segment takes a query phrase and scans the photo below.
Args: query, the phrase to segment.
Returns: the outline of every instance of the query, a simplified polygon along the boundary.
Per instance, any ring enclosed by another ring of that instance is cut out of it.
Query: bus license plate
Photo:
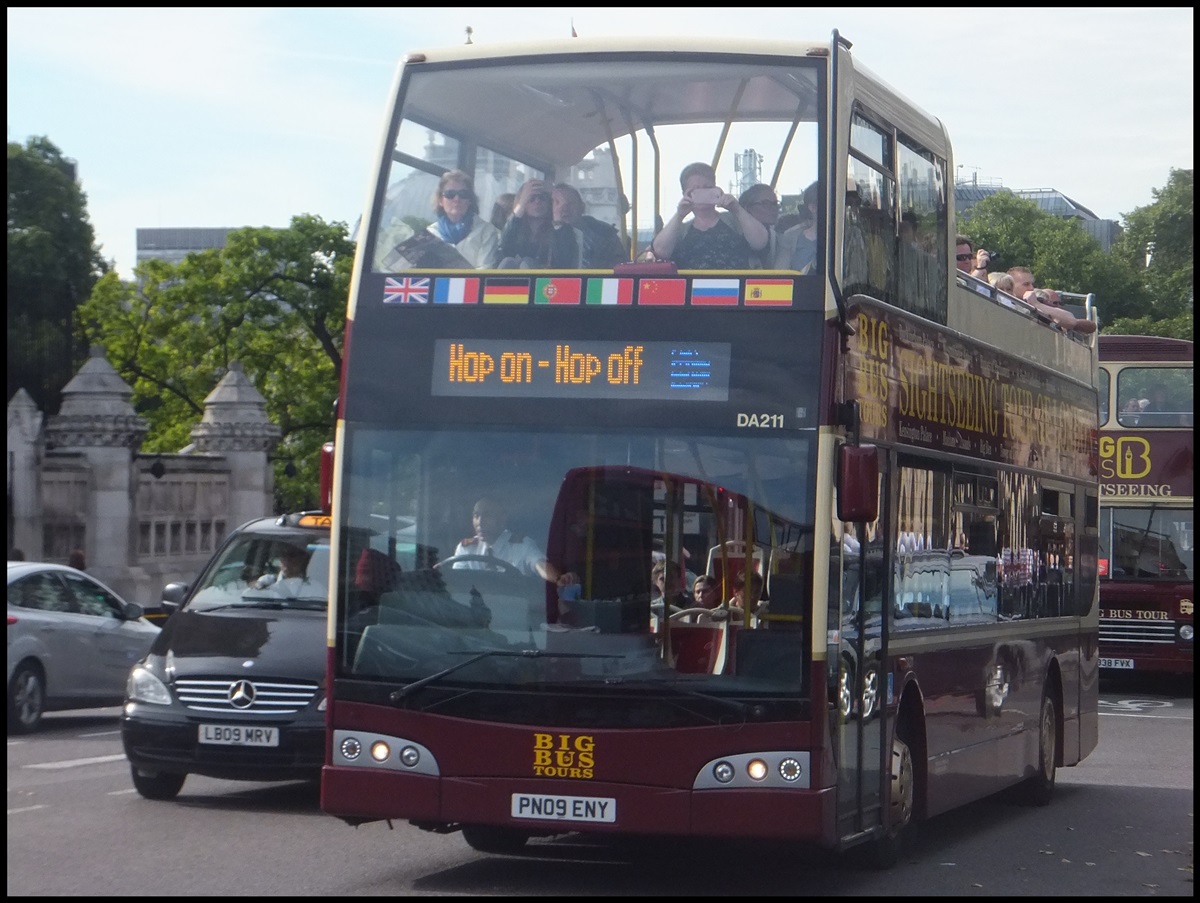
[[[1100,668],[1105,669],[1117,669],[1134,670],[1134,660],[1130,658],[1102,658],[1100,660]]]
[[[279,729],[275,727],[266,727],[202,724],[199,727],[199,742],[203,744],[266,747],[279,747]]]
[[[511,814],[512,818],[602,823],[616,823],[616,800],[612,798],[599,798],[513,793],[511,800]]]

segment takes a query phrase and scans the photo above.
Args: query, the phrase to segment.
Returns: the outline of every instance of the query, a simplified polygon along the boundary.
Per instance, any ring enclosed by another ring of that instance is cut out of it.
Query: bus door
[[[884,538],[895,533],[888,530],[887,481],[885,471],[878,480],[878,517],[870,522],[839,521],[835,504],[830,554],[830,624],[831,637],[829,679],[834,697],[830,710],[835,759],[838,769],[838,834],[846,844],[881,824],[882,751],[887,740],[886,708],[888,672],[880,658],[885,625],[883,600],[891,596],[890,563],[893,554]]]

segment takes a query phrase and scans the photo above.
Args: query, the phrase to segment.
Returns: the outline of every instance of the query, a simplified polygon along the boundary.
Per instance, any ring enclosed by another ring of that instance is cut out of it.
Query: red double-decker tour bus
[[[1148,336],[1102,335],[1099,340],[1101,375],[1101,508],[1100,533],[1101,665],[1103,669],[1190,675],[1194,666],[1194,498],[1193,343],[1186,340]]]
[[[397,818],[435,832],[459,831],[475,849],[513,854],[561,833],[761,838],[843,849],[867,843],[887,862],[915,822],[1016,784],[1038,805],[1049,802],[1058,767],[1078,764],[1098,741],[1096,350],[1093,337],[1070,334],[956,269],[951,146],[943,125],[858,65],[838,33],[827,43],[578,39],[516,46],[471,45],[409,53],[399,73],[362,229],[350,301],[336,446],[324,810],[354,824]],[[791,230],[758,229],[739,198],[757,195],[798,218]]]

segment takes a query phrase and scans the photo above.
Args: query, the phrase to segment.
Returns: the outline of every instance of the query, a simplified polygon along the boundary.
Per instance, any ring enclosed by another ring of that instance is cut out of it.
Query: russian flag
[[[691,286],[691,305],[696,306],[738,306],[740,293],[740,283],[738,279],[693,279]]]

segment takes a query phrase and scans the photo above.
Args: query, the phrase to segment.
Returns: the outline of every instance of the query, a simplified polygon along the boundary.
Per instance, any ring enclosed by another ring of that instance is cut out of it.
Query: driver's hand
[[[556,585],[560,587],[581,583],[579,576],[573,572],[567,572],[560,574],[556,581]]]

